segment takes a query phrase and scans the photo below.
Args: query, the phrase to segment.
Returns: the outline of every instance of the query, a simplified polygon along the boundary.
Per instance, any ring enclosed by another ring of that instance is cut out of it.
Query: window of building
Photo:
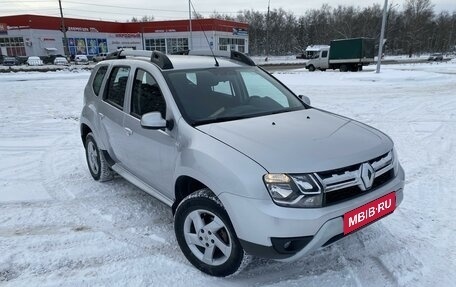
[[[145,42],[145,46],[146,50],[156,50],[161,52],[166,53],[166,39],[146,39]]]
[[[113,68],[109,79],[108,86],[105,90],[104,100],[117,108],[121,110],[123,109],[125,93],[130,70],[130,67],[120,66],[122,67],[115,67]]]
[[[160,112],[164,119],[166,115],[166,104],[163,96],[158,84],[151,74],[139,68],[136,73],[135,78],[133,85],[131,97],[131,115],[138,118],[147,113],[154,112]]]
[[[2,37],[4,38],[0,38],[0,47],[2,47],[6,48],[7,56],[26,56],[25,47],[23,37]]]
[[[101,53],[108,53],[107,43],[107,39],[91,38],[68,38],[68,47],[70,55],[95,55]],[[62,41],[64,44],[64,40],[62,37]]]
[[[145,42],[145,46],[146,50],[156,50],[165,53],[169,54],[174,53],[179,51],[188,50],[188,38],[168,38],[164,39],[146,39]]]
[[[103,80],[105,75],[107,71],[108,66],[103,66],[99,68],[94,78],[92,88],[93,86],[94,93],[98,96]]]
[[[237,38],[219,38],[219,50],[224,51],[232,50],[236,50],[240,52],[245,52],[245,39]]]
[[[188,38],[168,38],[170,39],[166,39],[167,43],[167,53],[169,54],[174,53],[179,51],[188,50]]]

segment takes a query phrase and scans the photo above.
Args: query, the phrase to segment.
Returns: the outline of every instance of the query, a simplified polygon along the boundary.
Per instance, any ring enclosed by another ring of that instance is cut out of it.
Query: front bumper
[[[404,172],[401,166],[397,175],[394,179],[380,187],[362,196],[331,206],[320,208],[288,208],[276,206],[271,200],[260,200],[242,197],[228,193],[221,193],[219,197],[228,213],[241,244],[246,252],[260,257],[271,258],[283,261],[291,261],[296,260],[319,248],[330,244],[343,237],[343,217],[345,213],[394,191],[396,192],[396,207],[403,201]],[[296,239],[298,248],[290,252],[284,253],[273,244],[274,240],[283,238]]]

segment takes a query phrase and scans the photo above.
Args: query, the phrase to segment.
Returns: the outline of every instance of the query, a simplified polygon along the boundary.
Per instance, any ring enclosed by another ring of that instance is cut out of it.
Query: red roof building
[[[141,22],[131,22],[125,23],[68,18],[64,18],[65,25],[68,42],[68,52],[73,55],[84,54],[91,56],[102,53],[108,53],[121,48],[126,49],[136,49],[157,50],[167,53],[190,49],[194,50],[209,49],[209,45],[215,50],[235,50],[248,53],[248,24],[237,22],[215,19],[204,19],[192,20],[192,28],[190,32],[190,20],[184,20]],[[64,38],[61,25],[61,19],[58,17],[31,15],[0,16],[0,54],[11,56],[42,56],[52,54],[64,54]]]

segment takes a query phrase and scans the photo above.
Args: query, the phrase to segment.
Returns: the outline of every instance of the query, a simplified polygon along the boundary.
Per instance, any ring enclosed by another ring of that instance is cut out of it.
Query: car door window
[[[130,67],[120,66],[122,67],[114,67],[112,70],[105,93],[104,100],[117,108],[122,110],[124,102],[126,87],[130,71]]]
[[[94,78],[92,86],[94,93],[98,96],[104,78],[107,71],[108,66],[101,66],[98,70]]]
[[[328,51],[322,51],[322,58],[326,58],[328,54]]]
[[[136,72],[134,79],[131,97],[131,109],[130,114],[135,117],[139,118],[143,115],[147,113],[154,112],[160,112],[163,118],[166,118],[166,104],[162,93],[157,82],[151,74],[139,68]]]

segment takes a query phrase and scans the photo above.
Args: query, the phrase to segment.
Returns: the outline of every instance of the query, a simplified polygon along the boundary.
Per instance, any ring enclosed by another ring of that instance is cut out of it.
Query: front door
[[[121,161],[128,170],[148,184],[170,198],[174,197],[173,179],[175,163],[177,152],[176,140],[173,133],[168,129],[158,130],[145,129],[141,127],[140,120],[141,116],[150,112],[160,112],[163,118],[168,118],[165,99],[157,82],[152,74],[138,67],[134,74],[129,106],[130,106],[129,112],[125,117],[124,126],[126,133],[126,140],[123,148]]]

